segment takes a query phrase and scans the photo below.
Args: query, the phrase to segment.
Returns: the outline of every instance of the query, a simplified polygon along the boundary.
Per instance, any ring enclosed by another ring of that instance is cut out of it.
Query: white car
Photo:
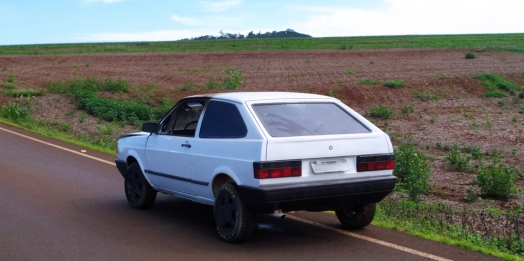
[[[370,122],[337,99],[321,95],[280,92],[240,92],[191,96],[180,100],[159,123],[144,123],[142,132],[122,136],[118,141],[118,155],[116,166],[125,179],[125,195],[132,208],[149,208],[154,202],[158,191],[205,204],[214,205],[214,218],[219,236],[226,242],[239,242],[250,238],[255,226],[254,215],[301,210],[314,211],[334,210],[341,223],[348,228],[361,228],[370,224],[374,216],[376,205],[395,188],[396,179],[392,174],[394,166],[393,148],[388,136]]]

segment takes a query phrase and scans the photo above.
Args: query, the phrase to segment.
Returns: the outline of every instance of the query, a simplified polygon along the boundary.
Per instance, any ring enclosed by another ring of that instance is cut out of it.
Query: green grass
[[[98,97],[97,92],[101,91],[110,92],[117,92],[121,93],[128,92],[129,88],[129,83],[123,79],[114,80],[110,78],[102,80],[94,78],[86,78],[84,79],[77,79],[62,81],[54,81],[48,82],[47,87],[48,92],[58,94],[67,94],[73,98],[77,105],[77,108],[86,112],[94,116],[110,122],[126,122],[134,124],[140,121],[154,121],[158,120],[168,111],[170,107],[162,106],[157,108],[153,108],[144,103],[142,100],[136,101],[121,99]]]
[[[0,82],[0,87],[5,88],[7,90],[13,90],[17,88],[17,85],[15,83],[9,82]]]
[[[382,82],[378,80],[374,80],[366,78],[367,79],[362,80],[358,82],[357,83],[357,84],[362,85],[374,85],[381,84]]]
[[[508,233],[504,236],[490,236],[490,234],[498,232],[487,230],[485,234],[477,231],[472,227],[466,226],[460,221],[464,214],[470,217],[469,223],[472,220],[480,221],[484,219],[488,219],[490,224],[508,221],[512,222],[515,217],[515,213],[500,211],[493,211],[489,208],[479,213],[466,208],[462,209],[453,208],[443,203],[427,203],[423,202],[417,203],[401,199],[395,199],[387,198],[378,204],[377,211],[373,224],[383,227],[405,232],[409,234],[444,243],[457,246],[479,252],[510,260],[523,260],[524,256],[524,250],[523,246],[524,240],[516,235],[511,226],[499,228]],[[491,230],[496,230],[498,226],[491,226]]]
[[[371,117],[378,118],[382,118],[386,119],[391,117],[393,114],[393,109],[383,106],[379,105],[381,106],[374,107],[370,109],[369,110],[367,114]]]
[[[41,91],[33,89],[9,89],[5,91],[5,94],[10,96],[17,97],[26,97],[41,96],[43,93]]]
[[[394,80],[392,80],[384,82],[383,85],[390,88],[399,88],[405,86],[404,82],[402,80],[396,79]]]
[[[117,53],[160,52],[202,52],[235,51],[276,50],[319,50],[364,49],[416,48],[444,48],[461,49],[465,48],[484,49],[492,49],[524,53],[524,34],[486,34],[482,35],[436,35],[390,36],[342,37],[316,38],[292,38],[225,40],[188,41],[154,42],[101,43],[67,44],[12,45],[0,46],[0,54],[7,55],[37,55],[50,54]]]
[[[484,93],[484,97],[491,98],[503,98],[508,96],[505,92],[512,94],[516,94],[521,88],[517,83],[512,82],[505,79],[501,76],[496,74],[480,74],[473,77],[480,81],[488,90],[488,92]]]
[[[116,155],[116,140],[97,140],[90,137],[79,135],[74,135],[68,134],[61,132],[55,128],[54,128],[49,125],[57,125],[55,124],[50,124],[47,122],[42,122],[24,121],[17,123],[11,120],[4,118],[0,116],[0,123],[22,129],[44,136],[49,137],[66,142],[87,148],[93,150],[114,155]]]

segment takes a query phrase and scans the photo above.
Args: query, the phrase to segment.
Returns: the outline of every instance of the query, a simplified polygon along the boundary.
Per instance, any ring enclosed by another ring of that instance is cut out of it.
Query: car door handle
[[[181,144],[182,147],[191,148],[191,145],[189,144]]]

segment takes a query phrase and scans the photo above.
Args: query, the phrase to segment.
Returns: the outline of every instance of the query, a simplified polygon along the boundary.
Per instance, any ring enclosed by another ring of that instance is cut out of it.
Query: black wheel
[[[345,228],[352,229],[357,229],[365,227],[369,225],[372,221],[375,215],[376,209],[376,203],[371,204],[359,205],[351,208],[343,207],[335,211],[337,217],[341,223]]]
[[[236,243],[244,241],[250,238],[255,226],[255,224],[253,216],[246,207],[242,201],[238,192],[234,185],[227,183],[221,186],[215,200],[214,211],[214,217],[217,230],[221,239],[229,243]]]
[[[155,201],[157,192],[153,189],[145,178],[141,170],[141,169],[137,163],[132,163],[129,167],[126,174],[125,183],[125,191],[126,197],[128,202],[132,208],[143,209],[150,207]]]

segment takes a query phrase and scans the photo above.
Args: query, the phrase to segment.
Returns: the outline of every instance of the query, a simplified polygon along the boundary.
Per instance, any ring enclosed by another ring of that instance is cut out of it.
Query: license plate
[[[346,159],[340,158],[336,158],[338,159],[326,159],[309,161],[312,169],[314,173],[318,174],[323,173],[338,172],[342,172],[349,171],[349,166],[347,163]]]

